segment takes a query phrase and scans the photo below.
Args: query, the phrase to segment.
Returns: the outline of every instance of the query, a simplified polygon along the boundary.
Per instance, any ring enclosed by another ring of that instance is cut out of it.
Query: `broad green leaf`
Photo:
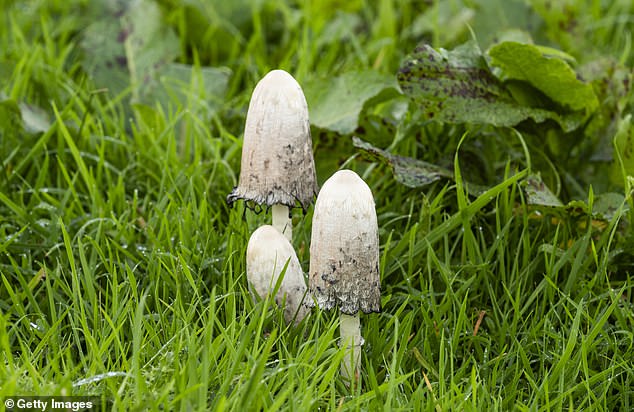
[[[544,57],[551,58],[557,58],[572,64],[576,63],[576,59],[574,57],[567,53],[558,49],[552,48],[547,46],[537,45],[533,45]]]
[[[392,170],[394,177],[399,183],[412,188],[416,188],[425,186],[443,178],[448,179],[453,179],[453,175],[452,171],[420,160],[392,154],[387,151],[378,148],[356,137],[353,137],[353,145],[361,150],[372,159],[377,160],[388,165]]]
[[[97,86],[108,88],[114,97],[130,88],[134,100],[138,100],[140,91],[144,87],[153,87],[157,79],[157,74],[164,65],[178,56],[179,50],[178,39],[171,29],[164,26],[160,10],[155,2],[148,0],[137,0],[126,3],[121,3],[105,1],[101,4],[104,8],[104,15],[85,30],[81,44],[87,58],[83,61],[85,69],[90,73]]]
[[[415,52],[406,59],[399,69],[398,78],[401,88],[422,110],[429,118],[451,123],[479,123],[497,126],[513,126],[529,118],[539,123],[551,119],[557,121],[564,130],[569,131],[577,127],[582,119],[572,116],[561,116],[556,113],[542,108],[526,106],[519,104],[501,82],[491,72],[481,52],[474,42],[469,42],[451,51],[441,49],[437,51],[428,45],[422,45],[416,48]]]
[[[358,127],[359,115],[367,102],[382,93],[391,90],[396,95],[398,86],[392,76],[369,70],[343,73],[340,77],[321,79],[306,83],[304,88],[309,108],[311,125],[343,134],[351,133]]]
[[[599,104],[591,84],[579,80],[574,70],[557,54],[552,49],[544,48],[529,44],[508,41],[500,43],[492,47],[487,51],[493,65],[501,69],[501,76],[503,80],[517,80],[526,82],[541,91],[553,101],[574,111],[583,110],[592,111]]]
[[[584,133],[587,139],[598,142],[596,151],[592,156],[607,161],[611,161],[616,158],[614,154],[613,139],[618,128],[631,96],[632,70],[622,65],[610,58],[601,58],[590,62],[579,68],[581,76],[591,82],[600,103],[598,108],[592,115],[584,129]],[[616,180],[622,184],[623,180],[619,169]]]
[[[534,44],[533,39],[529,31],[513,28],[500,32],[496,37],[495,45],[508,42],[512,42],[530,45],[536,48],[543,56],[548,57],[557,58],[572,64],[576,64],[576,59],[571,55],[561,50],[546,46]]]
[[[140,103],[152,106],[158,102],[166,106],[173,102],[184,105],[188,102],[211,104],[204,101],[215,98],[220,101],[226,89],[229,73],[228,69],[201,68],[197,73],[191,66],[173,63],[174,59],[181,53],[177,35],[165,24],[161,11],[153,0],[137,0],[129,2],[119,2],[107,0],[101,0],[94,7],[103,9],[101,18],[88,26],[83,35],[81,45],[86,55],[83,64],[97,86],[107,88],[113,97],[120,97],[129,93],[131,104]],[[201,92],[201,96],[186,96],[188,90],[196,90]]]

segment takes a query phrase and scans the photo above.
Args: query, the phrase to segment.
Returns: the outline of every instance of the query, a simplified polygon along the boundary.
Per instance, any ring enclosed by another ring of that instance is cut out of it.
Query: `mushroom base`
[[[340,332],[341,340],[340,344],[345,352],[345,356],[341,366],[341,373],[344,379],[348,382],[356,380],[360,369],[361,346],[365,343],[361,335],[360,320],[358,313],[354,315],[348,315],[342,312],[340,315]]]

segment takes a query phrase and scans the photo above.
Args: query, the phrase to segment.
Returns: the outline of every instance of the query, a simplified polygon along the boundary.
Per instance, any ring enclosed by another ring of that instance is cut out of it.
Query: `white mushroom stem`
[[[348,315],[344,313],[340,313],[340,327],[341,345],[345,352],[345,356],[341,366],[341,373],[343,378],[348,382],[355,381],[360,369],[360,363],[361,347],[364,341],[361,335],[360,322],[359,314],[352,315]]]
[[[279,204],[274,204],[271,209],[272,209],[272,225],[290,241],[292,241],[292,222],[289,208],[287,206]]]

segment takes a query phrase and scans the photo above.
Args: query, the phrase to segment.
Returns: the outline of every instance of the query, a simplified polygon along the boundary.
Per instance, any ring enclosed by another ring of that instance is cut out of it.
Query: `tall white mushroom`
[[[264,299],[274,288],[278,282],[281,272],[287,267],[275,298],[276,303],[281,306],[285,299],[284,315],[285,321],[289,324],[294,318],[296,325],[305,317],[309,310],[304,303],[304,299],[307,289],[302,269],[294,250],[288,239],[272,226],[264,225],[255,230],[249,240],[246,253],[247,277],[252,288],[257,295]]]
[[[310,251],[309,289],[320,308],[328,310],[338,306],[340,313],[340,329],[342,344],[348,353],[342,365],[342,375],[349,381],[358,374],[360,362],[360,350],[363,343],[358,312],[380,312],[379,244],[377,219],[372,192],[365,182],[354,172],[349,170],[342,170],[337,172],[324,183],[317,198],[313,215]]]
[[[291,241],[292,237],[291,209],[299,205],[305,210],[312,202],[318,190],[312,148],[307,103],[301,87],[291,75],[282,70],[273,70],[260,80],[253,91],[247,115],[244,136],[239,183],[227,197],[227,202],[231,204],[238,199],[244,199],[249,204],[265,205],[272,208],[272,224]]]

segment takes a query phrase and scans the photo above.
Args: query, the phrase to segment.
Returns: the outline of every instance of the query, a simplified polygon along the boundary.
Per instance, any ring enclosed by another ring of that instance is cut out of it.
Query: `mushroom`
[[[262,299],[266,298],[271,290],[273,291],[279,280],[279,276],[284,272],[279,288],[275,296],[276,303],[281,307],[285,300],[284,313],[285,322],[290,323],[294,318],[296,325],[305,317],[309,310],[303,301],[307,289],[302,269],[295,252],[288,239],[274,227],[269,225],[265,225],[258,228],[251,236],[247,245],[246,262],[247,279],[255,292]]]
[[[359,310],[365,313],[380,312],[379,244],[377,219],[372,192],[365,182],[354,172],[349,170],[340,170],[328,179],[323,185],[317,198],[313,215],[310,251],[309,290],[319,307],[328,310],[338,306],[340,313],[340,325],[341,343],[348,353],[342,365],[341,373],[348,382],[357,375],[360,363],[360,349],[364,342],[360,330]]]
[[[292,233],[291,209],[299,203],[304,211],[312,202],[318,190],[312,148],[307,104],[301,87],[291,75],[282,70],[273,70],[260,80],[253,91],[247,114],[244,135],[239,183],[227,197],[227,201],[230,205],[238,199],[244,199],[249,204],[265,205],[272,208],[272,224],[291,241]]]

